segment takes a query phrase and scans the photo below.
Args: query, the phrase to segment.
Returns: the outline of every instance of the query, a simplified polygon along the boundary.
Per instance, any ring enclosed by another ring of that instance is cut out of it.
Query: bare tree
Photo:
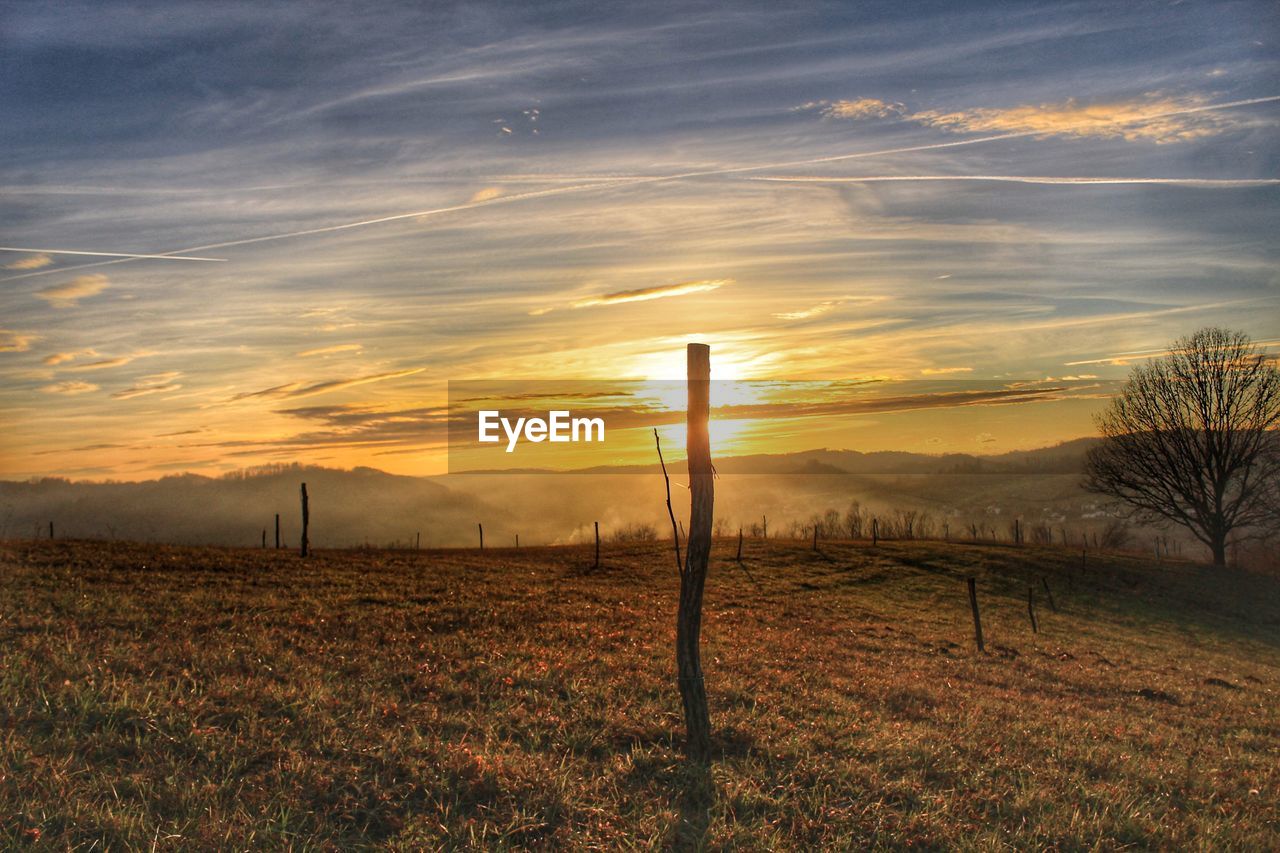
[[[1274,523],[1276,482],[1280,479],[1280,451],[1277,447],[1280,418],[1280,371],[1246,334],[1208,327],[1174,343],[1167,355],[1133,370],[1123,391],[1095,421],[1105,440],[1087,454],[1085,488],[1123,501],[1142,521],[1168,521],[1184,526],[1211,550],[1215,565],[1225,565],[1227,537],[1234,531],[1258,529]]]

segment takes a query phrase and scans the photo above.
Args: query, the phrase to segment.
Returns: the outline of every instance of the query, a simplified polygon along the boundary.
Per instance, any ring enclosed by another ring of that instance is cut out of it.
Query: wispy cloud
[[[925,368],[920,370],[921,375],[930,376],[948,375],[965,373],[969,373],[973,371],[973,367],[943,367],[939,368]]]
[[[101,274],[90,274],[76,277],[69,282],[61,285],[57,285],[37,292],[36,296],[43,299],[56,308],[65,308],[77,306],[79,301],[96,295],[108,288],[110,283],[107,277]]]
[[[82,381],[66,381],[43,386],[40,391],[48,394],[69,395],[75,395],[92,392],[98,390],[99,386],[94,384]]]
[[[784,320],[791,321],[808,319],[826,314],[850,302],[863,303],[870,303],[882,301],[883,297],[875,296],[846,296],[842,298],[822,301],[806,308],[793,311],[773,313],[773,317]]]
[[[336,391],[352,387],[405,377],[423,372],[424,368],[413,368],[404,370],[368,375],[345,379],[326,380],[312,383],[292,382],[256,391],[237,394],[230,398],[228,402],[259,398],[298,398]]]
[[[0,352],[24,352],[29,350],[31,343],[39,339],[38,335],[0,329]]]
[[[92,371],[112,368],[126,365],[133,361],[134,356],[122,356],[112,358],[104,359],[75,366],[65,369],[72,372],[77,372]],[[51,363],[46,358],[45,363]],[[68,355],[60,353],[54,355]]]
[[[4,269],[11,270],[33,270],[42,268],[53,264],[52,258],[47,254],[39,253],[27,257],[16,260],[4,265]]]
[[[1153,92],[1141,97],[1111,101],[1087,102],[1072,98],[1062,102],[1004,107],[981,107],[952,110],[923,110],[911,112],[900,104],[890,104],[875,98],[813,103],[803,106],[820,108],[825,118],[861,119],[900,115],[906,120],[955,132],[973,133],[1016,134],[1020,136],[1110,138],[1161,143],[1179,142],[1210,136],[1241,125],[1240,120],[1223,111],[1232,107],[1273,101],[1273,96],[1215,105],[1199,94],[1174,96]]]
[[[948,112],[929,110],[910,114],[913,121],[958,132],[980,133],[1003,132],[1022,132],[1051,136],[1110,138],[1161,143],[1179,142],[1213,135],[1238,124],[1225,113],[1195,110],[1208,105],[1208,100],[1200,96],[1168,97],[1151,95],[1144,98],[1100,103],[1083,103],[1073,98],[1064,102],[1001,108],[980,108]]]
[[[296,356],[302,358],[335,354],[346,352],[357,352],[363,349],[361,344],[341,344],[305,350],[297,353]]]
[[[905,108],[901,103],[891,103],[875,98],[859,98],[854,99],[831,101],[816,101],[805,104],[798,109],[817,109],[824,117],[842,119],[881,118],[904,114]]]
[[[622,304],[676,297],[712,291],[731,284],[731,279],[708,279],[613,292],[581,299],[570,303],[571,308],[578,309],[606,305]]]
[[[125,400],[143,396],[180,390],[183,386],[172,381],[182,376],[181,371],[167,371],[140,377],[133,386],[112,393],[111,398]]]
[[[48,366],[55,366],[78,359],[82,357],[92,357],[97,355],[96,351],[89,349],[74,351],[56,352],[44,357],[43,363]]]

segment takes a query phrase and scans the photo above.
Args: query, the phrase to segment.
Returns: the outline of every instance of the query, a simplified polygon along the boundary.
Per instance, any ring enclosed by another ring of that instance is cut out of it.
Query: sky
[[[1091,416],[1131,366],[1205,324],[1241,329],[1274,350],[1280,338],[1280,50],[1280,14],[1273,3],[388,3],[360,9],[345,3],[6,3],[0,11],[0,427],[0,478],[142,479],[182,471],[214,474],[283,460],[431,475],[447,467],[441,428],[450,380],[673,379],[683,375],[686,342],[710,343],[716,379],[986,383],[1071,390],[955,405],[953,396],[894,412],[853,412],[757,431],[756,452],[812,446],[980,453],[1027,449],[1092,433]]]

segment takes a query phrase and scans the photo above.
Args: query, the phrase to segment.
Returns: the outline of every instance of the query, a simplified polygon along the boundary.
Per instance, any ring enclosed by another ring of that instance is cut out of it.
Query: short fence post
[[[985,650],[976,591],[976,579],[968,576],[967,581],[968,591],[974,625],[976,644],[979,652],[984,652]]]
[[[740,527],[738,541],[736,561],[741,563],[742,559],[743,531],[741,526]]]
[[[478,522],[479,540],[479,547],[480,551],[484,551],[484,539],[483,528],[482,523]]]
[[[593,568],[598,569],[600,562],[600,545],[599,524],[597,520],[594,524],[595,536],[595,555]]]
[[[279,513],[275,513],[275,549],[280,549],[281,545],[280,536],[280,517]]]
[[[873,517],[872,526],[872,532],[873,546],[878,545],[878,519]]]
[[[306,484],[302,482],[301,487],[301,503],[302,527],[300,555],[307,558],[309,549],[309,502]]]
[[[1038,626],[1034,606],[1034,593],[1032,585],[1028,585],[1028,612],[1033,633],[1038,633]]]

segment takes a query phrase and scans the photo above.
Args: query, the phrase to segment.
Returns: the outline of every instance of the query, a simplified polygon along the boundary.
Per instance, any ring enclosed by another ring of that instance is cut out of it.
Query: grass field
[[[287,552],[76,542],[0,543],[0,846],[187,848],[681,847],[811,849],[819,847],[1280,849],[1280,587],[1275,582],[1179,564],[1091,554],[1084,573],[1078,551],[946,543],[825,543],[816,555],[806,543],[747,542],[745,570],[731,560],[735,543],[717,542],[707,593],[703,646],[717,757],[705,768],[684,762],[673,656],[676,573],[668,544],[610,545],[597,571],[585,549],[319,552],[305,561]],[[964,577],[977,575],[988,653],[976,653]],[[1040,632],[1032,634],[1027,613],[1027,585],[1035,590]]]

